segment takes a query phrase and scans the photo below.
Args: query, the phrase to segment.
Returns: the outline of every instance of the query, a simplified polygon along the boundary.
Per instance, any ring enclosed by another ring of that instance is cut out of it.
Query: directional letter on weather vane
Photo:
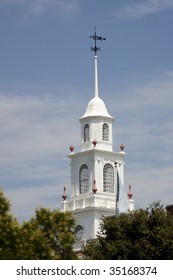
[[[94,51],[95,52],[95,56],[97,56],[97,51],[100,51],[100,47],[97,47],[97,40],[103,41],[101,40],[105,40],[107,39],[101,36],[98,36],[96,33],[96,28],[95,26],[95,31],[94,35],[90,36],[90,38],[92,38],[95,42],[95,46],[93,47],[91,47],[91,51]]]

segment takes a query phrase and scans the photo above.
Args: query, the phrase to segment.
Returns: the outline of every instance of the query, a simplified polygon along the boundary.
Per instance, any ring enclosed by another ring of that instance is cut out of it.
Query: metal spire
[[[97,52],[101,50],[100,47],[97,47],[97,40],[103,41],[101,40],[105,40],[107,39],[101,36],[98,36],[96,33],[96,28],[95,26],[95,31],[94,35],[90,36],[90,38],[92,38],[95,42],[95,46],[93,47],[91,47],[91,51],[94,51],[95,52],[95,56],[97,56]]]
[[[101,36],[98,36],[96,33],[96,28],[95,26],[95,31],[94,35],[90,36],[91,39],[92,37],[93,41],[94,39],[95,45],[94,47],[91,47],[91,51],[94,51],[95,53],[95,96],[97,99],[98,95],[98,79],[97,64],[97,52],[100,51],[100,47],[97,47],[97,42],[98,40],[103,41],[101,40],[105,40],[107,39]]]

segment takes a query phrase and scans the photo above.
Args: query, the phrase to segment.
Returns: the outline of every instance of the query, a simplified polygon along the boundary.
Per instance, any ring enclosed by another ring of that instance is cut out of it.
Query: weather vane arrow
[[[95,42],[95,46],[93,47],[91,47],[91,51],[94,51],[95,52],[95,56],[97,56],[97,52],[100,51],[100,47],[97,47],[97,42],[98,40],[103,41],[101,40],[105,40],[107,39],[101,36],[98,36],[96,33],[96,28],[95,26],[95,31],[94,35],[90,36],[90,38],[92,38]]]

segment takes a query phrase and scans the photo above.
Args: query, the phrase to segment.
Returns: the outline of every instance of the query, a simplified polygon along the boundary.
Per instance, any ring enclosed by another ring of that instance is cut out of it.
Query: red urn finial
[[[74,149],[74,146],[72,144],[69,148],[72,153]]]
[[[128,198],[131,199],[133,195],[131,191],[131,185],[129,185]]]
[[[95,147],[97,143],[96,139],[94,139],[92,143],[93,143],[94,147]]]
[[[65,201],[67,197],[66,188],[67,187],[64,187],[64,191],[62,197],[64,201]]]
[[[125,147],[123,146],[125,145],[121,144],[120,147],[121,152],[123,152]]]
[[[96,180],[94,180],[94,185],[92,189],[93,193],[95,194],[97,191],[96,184]]]

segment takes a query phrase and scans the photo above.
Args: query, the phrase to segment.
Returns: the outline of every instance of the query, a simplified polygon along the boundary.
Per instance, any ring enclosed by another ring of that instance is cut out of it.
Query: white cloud
[[[60,200],[62,200],[61,195],[62,197],[63,191],[63,186],[61,186],[61,188],[56,185],[43,185],[40,187],[36,186],[30,187],[24,187],[16,189],[11,189],[7,190],[6,195],[10,201],[11,205],[12,211],[16,217],[20,217],[20,221],[27,220],[29,220],[34,213],[36,209],[40,207],[44,207],[52,209],[60,209]]]
[[[135,201],[135,207],[145,207],[149,206],[149,203],[160,200],[164,205],[165,206],[169,204],[172,204],[173,200],[173,189],[172,184],[173,186],[172,166],[159,168],[156,166],[151,166],[150,170],[145,168],[145,163],[143,163],[143,168],[141,169],[136,165],[138,164],[133,164],[133,168],[137,167],[135,168],[136,172],[132,172],[132,169],[130,170],[131,172],[126,173],[126,183],[131,184],[132,186],[132,191],[134,195],[133,197]]]
[[[70,132],[72,129],[72,120],[70,116],[66,115],[70,110],[73,115],[73,109],[75,106],[75,104],[71,102],[66,102],[62,100],[58,97],[44,96],[6,96],[2,94],[0,96],[1,120],[0,118],[1,132],[1,139],[7,147],[9,149],[15,145],[18,143],[18,152],[20,155],[20,151],[30,154],[32,149],[35,154],[36,150],[39,153],[41,149],[44,155],[54,151],[55,147],[57,147],[61,153],[62,147],[59,146],[60,143],[63,144],[68,143],[66,138],[62,143],[59,137],[65,133],[66,129],[64,125],[64,117],[66,117],[66,126],[69,126]],[[51,143],[50,147],[47,145]]]
[[[42,14],[48,11],[52,11],[67,17],[72,17],[77,14],[78,14],[79,11],[78,0],[30,0],[1,0],[0,4],[3,8],[8,7],[12,7],[17,6],[25,9],[26,13],[30,12],[34,15],[37,16]]]
[[[0,185],[14,184],[15,187],[20,182],[32,182],[33,180],[42,181],[50,179],[59,180],[64,177],[63,167],[63,163],[66,162],[68,167],[68,163],[66,156],[69,152],[69,145],[77,143],[79,146],[80,136],[73,132],[79,129],[79,123],[76,117],[72,118],[72,116],[78,112],[76,105],[67,98],[66,102],[57,97],[45,96],[20,96],[16,95],[12,96],[6,96],[2,93],[0,96],[0,109],[1,113],[0,124],[1,129],[0,142],[0,174],[1,180]],[[62,167],[59,170],[58,166]]]
[[[33,2],[32,0],[31,6],[32,10],[35,15],[38,15],[44,12],[49,9],[54,10],[54,9],[59,12],[62,13],[67,16],[68,15],[72,15],[78,13],[79,9],[76,0],[65,0],[67,1],[59,0],[34,0]]]
[[[116,16],[120,18],[130,19],[131,18],[138,18],[142,17],[155,13],[161,12],[167,9],[172,8],[173,8],[173,0],[145,0],[147,1],[142,1],[142,2],[137,4],[127,5],[126,6],[121,8],[116,12]]]

